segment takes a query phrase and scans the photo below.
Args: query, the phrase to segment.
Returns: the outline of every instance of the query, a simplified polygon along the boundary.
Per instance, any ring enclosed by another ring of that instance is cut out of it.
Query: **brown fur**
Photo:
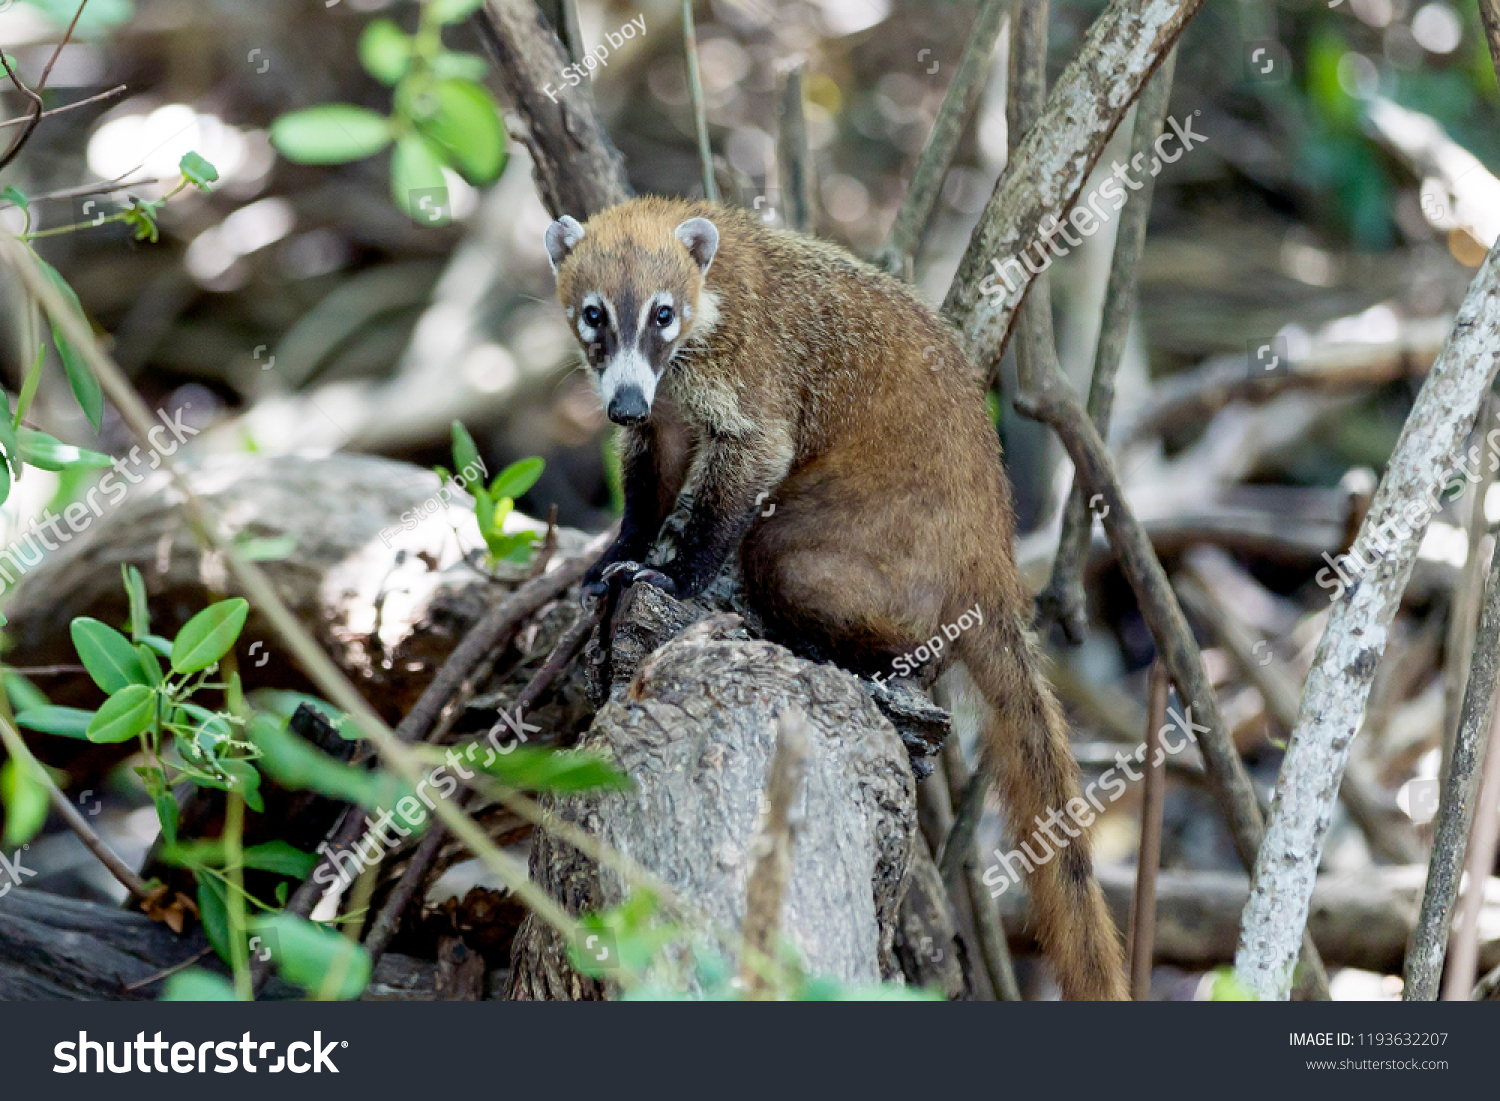
[[[573,309],[590,289],[644,303],[658,289],[671,291],[695,313],[659,380],[649,423],[628,433],[626,454],[652,463],[662,516],[692,476],[704,509],[746,513],[737,525],[747,595],[773,634],[793,647],[868,673],[883,672],[979,603],[985,618],[920,671],[927,684],[956,658],[964,663],[994,712],[985,733],[1015,833],[1027,837],[1032,822],[1080,795],[1064,717],[1044,677],[1026,625],[1030,600],[1012,560],[1013,518],[997,440],[973,372],[951,328],[905,286],[826,242],[766,227],[753,214],[706,203],[643,197],[596,215],[558,269],[558,298]],[[1040,934],[1069,998],[1124,998],[1122,950],[1092,870],[1086,832],[1031,876]],[[714,222],[721,240],[705,279],[672,230],[698,215]]]

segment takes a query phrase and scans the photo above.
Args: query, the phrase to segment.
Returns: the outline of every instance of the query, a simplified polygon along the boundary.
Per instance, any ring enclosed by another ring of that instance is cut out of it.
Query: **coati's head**
[[[717,228],[705,217],[662,217],[672,209],[660,200],[635,200],[594,216],[585,227],[566,215],[551,224],[545,234],[545,246],[557,278],[559,300],[584,351],[609,419],[625,426],[648,420],[659,380],[671,360],[690,338],[705,334],[715,321],[714,297],[703,284],[720,242]]]

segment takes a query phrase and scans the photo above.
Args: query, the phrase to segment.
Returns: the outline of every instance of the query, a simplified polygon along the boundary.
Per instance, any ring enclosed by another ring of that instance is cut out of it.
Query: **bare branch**
[[[1266,836],[1255,866],[1236,964],[1239,980],[1265,1000],[1285,998],[1291,985],[1297,944],[1306,924],[1312,888],[1339,785],[1399,603],[1416,560],[1418,545],[1434,510],[1433,499],[1454,476],[1454,460],[1475,419],[1500,364],[1500,248],[1492,248],[1457,314],[1455,329],[1418,394],[1355,543],[1376,560],[1354,578],[1334,602],[1306,684],[1300,716],[1280,772]]]

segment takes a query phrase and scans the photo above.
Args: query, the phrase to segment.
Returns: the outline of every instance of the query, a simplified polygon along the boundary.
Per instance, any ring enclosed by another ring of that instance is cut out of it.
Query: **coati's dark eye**
[[[656,311],[655,321],[658,326],[664,328],[671,324],[675,315],[673,309],[669,306],[663,306]]]
[[[598,307],[594,305],[589,305],[584,308],[582,316],[586,325],[593,328],[599,327],[604,322],[604,315],[602,310]]]

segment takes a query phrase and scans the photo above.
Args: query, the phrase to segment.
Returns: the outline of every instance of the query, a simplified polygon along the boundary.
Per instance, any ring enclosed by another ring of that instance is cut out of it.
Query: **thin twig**
[[[697,142],[702,174],[705,198],[710,202],[719,202],[719,196],[713,165],[699,61],[696,32],[692,8],[692,0],[682,0],[682,15],[685,56],[688,82],[694,115]]]
[[[914,256],[935,208],[964,127],[972,115],[986,84],[996,41],[1011,0],[982,0],[957,70],[947,90],[886,241],[872,262],[899,278],[910,280]]]
[[[1122,360],[1136,300],[1139,269],[1145,241],[1155,177],[1147,174],[1140,191],[1130,198],[1121,213],[1107,285],[1092,377],[1086,408],[1101,436],[1107,439],[1115,389],[1115,379]],[[1036,600],[1037,623],[1058,622],[1069,642],[1080,645],[1087,633],[1086,603],[1082,575],[1089,549],[1093,519],[1082,487],[1075,478],[1064,512],[1059,542],[1049,583]],[[1131,164],[1137,155],[1147,156],[1162,130],[1170,98],[1176,59],[1175,45],[1151,80],[1137,105],[1131,149]]]
[[[807,65],[800,59],[786,66],[784,83],[778,107],[777,161],[783,223],[789,228],[804,232],[812,231],[811,163],[803,101],[803,76]]]
[[[46,788],[52,805],[83,844],[110,872],[132,897],[138,900],[146,899],[151,893],[142,878],[114,853],[57,785],[45,768],[38,762],[10,720],[5,715],[0,715],[0,738],[19,769],[30,769],[35,780]]]
[[[0,62],[19,91],[32,100],[33,107],[32,114],[24,120],[23,129],[3,156],[0,156],[0,170],[4,169],[17,157],[32,135],[46,113],[40,93],[44,89],[48,78],[58,58],[71,39],[77,24],[89,0],[81,0],[65,33],[52,52],[34,89],[26,87],[0,51]]]
[[[185,960],[160,971],[148,977],[123,986],[122,989],[127,992],[134,992],[167,978],[183,970],[216,951],[211,944],[203,948]]]
[[[1480,921],[1485,902],[1486,886],[1490,881],[1500,840],[1496,830],[1500,825],[1500,753],[1490,752],[1486,756],[1479,795],[1469,841],[1469,851],[1465,872],[1466,886],[1457,904],[1443,993],[1444,1000],[1464,1000],[1474,979],[1479,959]],[[1495,745],[1496,728],[1500,723],[1500,710],[1490,722],[1489,743]]]
[[[963,865],[965,891],[969,902],[979,954],[997,1000],[1018,1002],[1023,1000],[1016,977],[1003,922],[998,907],[982,880],[972,840],[969,847],[970,856]],[[950,734],[941,747],[942,762],[950,801],[962,803],[968,770],[956,734]],[[952,828],[951,815],[945,815],[941,825],[945,834]]]
[[[742,937],[747,947],[767,957],[776,957],[782,902],[791,873],[796,826],[793,810],[801,795],[809,751],[806,719],[800,712],[790,709],[779,716],[777,742],[766,785],[767,813],[750,847],[756,856],[748,877]],[[741,963],[740,980],[747,1000],[765,1000],[775,996],[775,988],[747,958]]]
[[[447,830],[439,823],[433,823],[412,856],[374,923],[364,946],[373,959],[378,959],[388,945],[406,908],[410,903],[447,836]],[[596,611],[582,614],[579,619],[562,637],[537,673],[531,678],[508,710],[518,718],[551,684],[579,651],[600,617]],[[466,809],[472,801],[472,794],[465,799]]]
[[[1163,664],[1155,662],[1150,671],[1148,717],[1145,735],[1145,772],[1135,890],[1128,936],[1131,998],[1136,1001],[1148,1001],[1150,996],[1156,913],[1156,883],[1160,863],[1165,785],[1165,763],[1160,752],[1160,730],[1165,723],[1169,678]]]
[[[113,88],[81,100],[44,111],[40,117],[44,119],[112,98],[124,93],[127,89],[127,85],[119,84]],[[0,121],[0,129],[26,124],[30,116],[23,116],[17,118]]]

